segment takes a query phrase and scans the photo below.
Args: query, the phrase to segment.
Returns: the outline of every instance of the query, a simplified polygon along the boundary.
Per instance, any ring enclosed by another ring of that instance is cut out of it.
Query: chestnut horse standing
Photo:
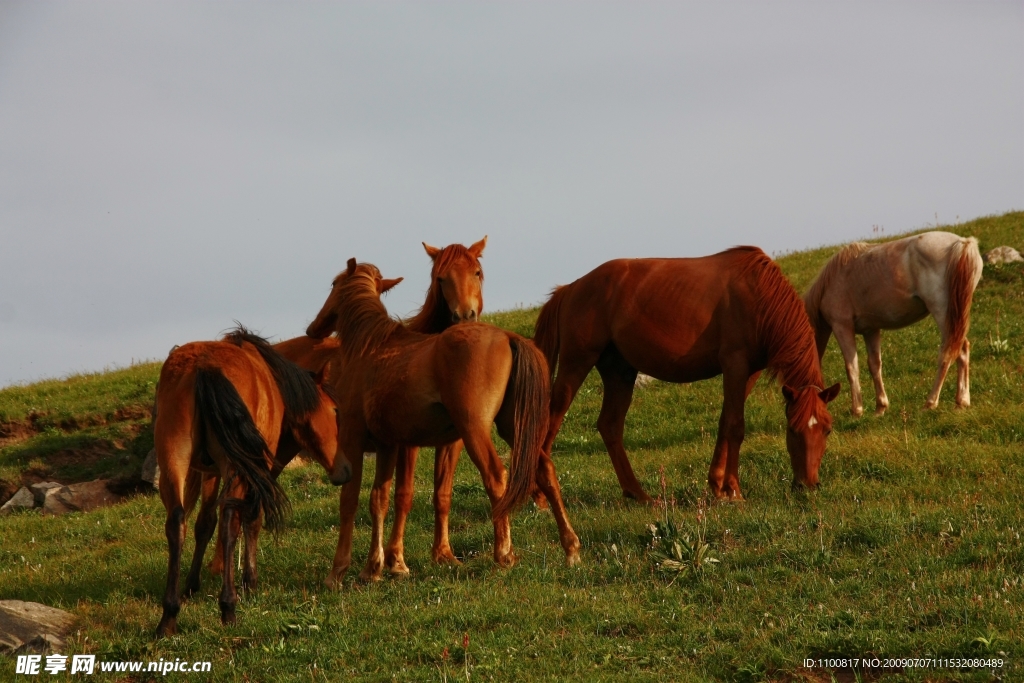
[[[824,390],[813,334],[799,297],[775,263],[756,247],[738,247],[704,258],[658,259],[624,259],[607,262],[569,285],[557,288],[539,314],[534,335],[555,374],[545,452],[549,452],[572,400],[591,369],[597,367],[605,388],[598,426],[625,497],[651,502],[636,478],[623,446],[624,423],[638,371],[665,381],[690,382],[723,375],[724,400],[708,482],[716,497],[741,498],[738,472],[739,452],[745,429],[744,404],[762,370],[782,377],[787,419],[787,443],[796,485],[815,487],[831,419],[826,404],[837,396],[839,383]]]
[[[423,306],[415,316],[404,322],[408,330],[424,334],[438,334],[457,323],[478,321],[483,308],[482,288],[484,275],[480,261],[487,242],[487,236],[468,247],[455,243],[441,249],[422,243],[432,261],[431,282]],[[435,514],[434,537],[431,555],[434,562],[458,564],[449,542],[449,516],[454,473],[463,447],[461,439],[451,444],[436,447],[435,455],[433,506]],[[398,454],[395,490],[395,516],[391,535],[385,551],[385,564],[393,574],[407,575],[409,570],[404,560],[404,531],[407,518],[412,506],[415,466],[419,448],[403,445]]]
[[[200,508],[196,518],[195,529],[196,539],[208,539],[196,545],[194,556],[183,590],[183,595],[191,595],[199,589],[201,565],[207,542],[216,526],[218,494],[221,479],[218,473],[194,471],[194,475],[201,477],[202,481]],[[279,355],[317,376],[328,377],[330,359],[340,346],[335,338],[314,339],[304,335],[273,344],[272,348]],[[244,559],[243,588],[252,589],[257,585],[257,562],[258,539],[262,524],[262,517],[257,517],[254,521],[242,524],[244,537]],[[284,469],[302,449],[301,445],[294,439],[289,431],[283,431],[277,447],[270,475],[276,479]],[[220,575],[223,570],[223,552],[214,552],[209,568],[212,575]]]
[[[890,404],[881,379],[881,331],[906,327],[931,314],[941,333],[937,375],[925,404],[926,409],[936,407],[949,366],[955,358],[959,367],[955,405],[966,408],[970,404],[968,331],[973,293],[982,276],[983,265],[976,238],[964,238],[948,232],[933,231],[881,244],[854,243],[845,247],[828,261],[804,296],[805,306],[815,332],[819,358],[823,357],[830,336],[834,333],[844,357],[852,395],[851,411],[856,417],[863,414],[855,334],[863,334],[876,395],[876,414],[882,415]]]
[[[349,259],[347,270],[335,278],[330,295],[306,333],[319,338],[336,330],[341,346],[335,371],[339,413],[339,447],[353,467],[352,479],[342,490],[338,547],[327,585],[338,587],[351,561],[352,536],[360,483],[362,452],[377,452],[376,472],[370,503],[372,523],[371,549],[361,579],[379,580],[384,567],[383,526],[398,449],[404,445],[446,445],[461,438],[483,477],[491,505],[495,533],[494,558],[499,565],[514,564],[508,514],[529,495],[535,480],[552,503],[568,563],[578,563],[579,542],[566,517],[553,464],[548,460],[539,463],[547,421],[548,375],[543,356],[528,340],[490,325],[467,323],[434,335],[416,334],[388,316],[379,296],[401,280],[384,280],[376,267]],[[508,482],[490,435],[492,423],[511,447]]]
[[[223,554],[224,576],[220,602],[222,623],[234,623],[237,598],[231,556],[241,522],[253,522],[262,515],[271,529],[279,529],[287,509],[287,497],[270,473],[275,450],[284,431],[322,463],[337,485],[351,477],[351,468],[343,459],[337,460],[336,402],[321,387],[323,376],[316,378],[274,353],[266,341],[240,328],[220,342],[195,342],[173,349],[162,368],[156,397],[157,415],[154,426],[155,444],[161,474],[159,488],[167,514],[165,529],[169,547],[168,579],[157,636],[176,634],[180,599],[178,593],[181,551],[185,533],[185,519],[198,497],[202,472],[216,472],[227,482],[221,511],[218,547]],[[199,561],[213,529],[203,531],[207,536],[195,540]]]

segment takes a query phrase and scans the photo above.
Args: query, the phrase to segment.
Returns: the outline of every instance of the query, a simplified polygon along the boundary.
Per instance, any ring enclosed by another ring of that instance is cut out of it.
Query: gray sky
[[[301,334],[328,294],[330,281],[352,255],[406,280],[386,299],[391,312],[404,316],[421,305],[430,265],[419,244],[470,243],[487,234],[485,302],[488,311],[543,301],[549,291],[613,257],[701,255],[746,242],[774,252],[864,237],[878,224],[889,233],[1024,207],[1024,3],[817,3],[217,3],[92,1],[85,3],[0,2],[0,386],[162,357],[174,343],[214,338],[236,320],[277,339]]]

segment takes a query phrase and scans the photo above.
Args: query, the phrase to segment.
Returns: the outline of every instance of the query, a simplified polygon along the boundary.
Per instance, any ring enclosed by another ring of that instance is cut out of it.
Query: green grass
[[[493,566],[487,498],[467,457],[459,465],[452,515],[452,546],[466,563],[458,569],[431,565],[431,454],[421,456],[405,552],[413,577],[327,592],[322,585],[333,555],[337,521],[336,492],[316,465],[288,471],[282,477],[295,509],[285,534],[261,544],[260,589],[240,602],[238,625],[222,628],[215,596],[220,584],[204,574],[203,594],[182,607],[179,637],[153,641],[166,569],[163,509],[156,494],[142,495],[116,507],[54,519],[27,512],[0,519],[0,598],[34,600],[72,610],[82,619],[64,654],[92,652],[104,659],[210,659],[215,680],[453,680],[515,680],[830,681],[830,672],[800,667],[807,657],[997,656],[1007,661],[1001,680],[1022,680],[1024,545],[1021,540],[1024,491],[1024,269],[1017,265],[986,269],[974,303],[972,326],[972,408],[954,410],[950,380],[937,411],[921,410],[935,370],[939,336],[932,321],[883,335],[883,364],[892,407],[885,417],[852,418],[842,360],[833,341],[825,358],[826,380],[843,382],[843,391],[832,407],[836,427],[821,469],[822,489],[811,494],[791,492],[780,388],[761,382],[750,397],[740,471],[747,502],[706,506],[706,540],[719,563],[699,572],[657,572],[649,525],[667,516],[692,538],[696,534],[721,401],[720,381],[678,386],[658,382],[638,391],[627,420],[625,442],[640,480],[655,495],[663,466],[670,507],[655,510],[624,502],[595,426],[601,398],[601,384],[593,374],[575,401],[556,444],[555,458],[570,516],[583,543],[583,566],[566,569],[551,514],[528,507],[514,517],[513,537],[521,562],[509,571]],[[2,419],[16,421],[45,410],[51,430],[0,450],[0,473],[16,472],[32,460],[25,449],[43,452],[122,424],[110,419],[122,405],[149,406],[156,366],[142,366],[124,371],[0,391]],[[942,228],[979,237],[983,251],[1003,243],[1024,248],[1024,212]],[[948,669],[864,672],[864,680],[988,681],[992,672]],[[783,256],[779,263],[801,291],[836,247]],[[536,309],[491,314],[488,320],[529,335]],[[356,561],[365,558],[370,522],[363,504],[356,522]],[[84,430],[64,430],[58,420],[89,415],[106,417]],[[143,430],[121,445],[134,458],[150,436]],[[13,660],[0,658],[0,680],[13,675]],[[1006,350],[993,345],[997,312]],[[864,368],[865,400],[870,405],[872,389]]]

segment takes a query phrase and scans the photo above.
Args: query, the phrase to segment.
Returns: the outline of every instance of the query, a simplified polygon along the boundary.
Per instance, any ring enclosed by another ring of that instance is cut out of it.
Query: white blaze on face
[[[817,423],[818,425],[818,421],[815,416],[811,416],[807,425],[808,429],[814,427]]]

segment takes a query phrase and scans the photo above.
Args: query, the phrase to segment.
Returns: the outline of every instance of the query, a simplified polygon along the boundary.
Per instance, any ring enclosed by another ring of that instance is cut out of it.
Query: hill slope
[[[433,680],[466,675],[478,679],[709,680],[830,680],[827,672],[802,668],[804,657],[986,656],[1006,659],[1005,681],[1021,675],[1024,562],[1020,509],[1024,486],[1024,267],[987,268],[975,298],[972,325],[972,408],[955,411],[949,379],[938,410],[920,409],[934,375],[939,336],[931,320],[883,336],[883,363],[892,406],[885,418],[852,418],[841,357],[833,340],[825,359],[826,381],[843,381],[843,392],[832,406],[836,427],[821,469],[822,489],[810,495],[791,493],[779,387],[760,382],[748,403],[741,467],[746,503],[710,504],[703,491],[722,398],[718,380],[683,386],[656,383],[636,392],[624,441],[639,477],[652,495],[659,492],[662,465],[668,505],[653,510],[624,502],[596,429],[602,388],[594,375],[584,384],[556,444],[555,460],[572,520],[584,546],[584,565],[565,569],[550,513],[526,508],[513,519],[513,538],[522,562],[510,571],[498,570],[490,560],[491,528],[486,497],[468,457],[460,463],[452,515],[452,545],[466,563],[457,569],[430,564],[432,455],[425,451],[417,469],[416,498],[405,541],[413,578],[327,593],[321,585],[333,555],[337,513],[336,493],[315,465],[283,473],[295,513],[278,543],[265,540],[260,553],[262,588],[241,600],[237,626],[221,628],[214,594],[220,582],[204,574],[206,590],[181,610],[181,636],[153,643],[166,569],[163,509],[156,494],[140,495],[118,507],[55,519],[26,513],[0,518],[0,599],[34,600],[70,609],[83,619],[65,654],[91,652],[107,660],[210,659],[215,680],[332,679],[341,674],[368,680]],[[159,365],[143,365],[112,373],[0,390],[0,475],[10,488],[25,477],[133,476],[152,441],[147,418]],[[720,563],[695,573],[661,574],[650,546],[652,521],[669,519],[693,545],[702,537]],[[984,250],[1006,243],[1024,249],[1024,213],[1018,212],[940,228],[978,237]],[[782,267],[801,292],[836,246],[780,257]],[[907,680],[992,680],[987,669],[904,669]],[[531,334],[536,309],[491,314],[490,322]],[[369,521],[363,504],[357,521],[356,562],[365,557]],[[873,397],[865,368],[866,402]],[[0,672],[14,663],[0,658]]]

